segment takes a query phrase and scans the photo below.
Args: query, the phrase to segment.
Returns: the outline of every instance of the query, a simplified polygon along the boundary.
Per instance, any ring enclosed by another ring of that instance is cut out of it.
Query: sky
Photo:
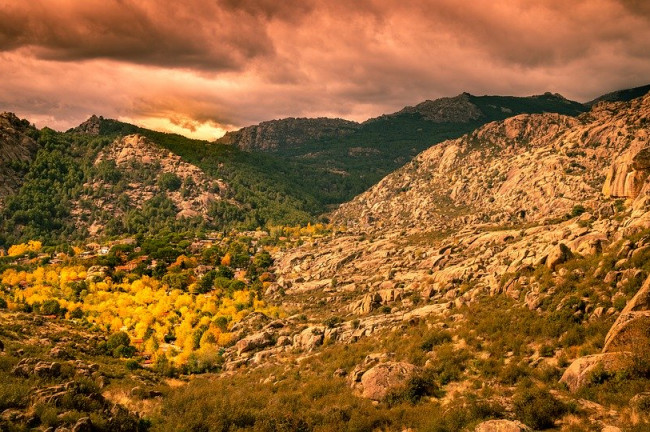
[[[193,137],[212,140],[229,130],[284,117],[338,117],[360,121],[429,99],[456,95],[466,91],[476,95],[491,94],[526,96],[550,91],[583,102],[610,91],[650,84],[650,0],[468,0],[208,0],[5,0],[0,3],[0,111],[12,111],[38,125],[64,130],[77,125],[93,114]]]

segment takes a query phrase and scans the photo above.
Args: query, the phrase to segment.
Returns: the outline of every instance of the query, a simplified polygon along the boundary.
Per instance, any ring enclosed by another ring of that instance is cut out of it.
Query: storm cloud
[[[46,0],[25,2],[4,2],[0,7],[0,110],[14,111],[39,125],[63,129],[76,125],[93,113],[192,136],[214,138],[228,130],[261,121],[289,116],[332,116],[361,120],[433,98],[461,93],[526,95],[552,91],[583,102],[607,91],[650,83],[650,8],[641,0],[577,0],[571,3],[557,0],[519,0],[510,2],[437,0],[277,1],[266,0],[170,1],[134,0]]]

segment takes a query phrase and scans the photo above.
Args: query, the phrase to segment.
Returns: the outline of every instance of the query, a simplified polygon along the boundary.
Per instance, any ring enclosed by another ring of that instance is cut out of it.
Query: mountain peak
[[[274,151],[300,147],[307,142],[324,138],[344,136],[359,128],[359,123],[338,118],[290,118],[268,121],[227,133],[215,142],[222,144],[234,145],[243,150]]]
[[[542,95],[533,97],[542,97],[558,99],[563,100],[568,100],[564,96],[559,93],[554,93],[547,91]]]
[[[101,122],[103,118],[94,114],[78,126],[71,131],[78,133],[90,135],[99,135],[100,133]]]
[[[470,101],[471,94],[465,92],[453,97],[444,97],[433,100],[427,100],[414,106],[408,106],[395,114],[420,114],[424,118],[435,123],[466,123],[478,119],[483,115],[480,109]]]
[[[4,126],[10,126],[16,129],[22,130],[31,126],[28,120],[19,118],[15,113],[11,112],[4,112],[0,114],[0,120]]]

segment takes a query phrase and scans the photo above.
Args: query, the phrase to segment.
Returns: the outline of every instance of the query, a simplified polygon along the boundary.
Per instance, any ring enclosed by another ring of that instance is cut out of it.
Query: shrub
[[[79,319],[83,317],[83,312],[81,308],[76,308],[70,312],[70,318],[75,319]]]
[[[570,215],[571,213],[571,217],[576,217],[586,212],[586,210],[584,206],[580,205],[575,205],[572,209]]]
[[[158,185],[162,190],[169,191],[175,191],[179,190],[182,185],[182,181],[176,174],[172,173],[164,173],[160,175],[158,181]]]
[[[59,303],[55,300],[46,300],[41,306],[40,310],[42,314],[47,315],[59,315],[61,312],[61,308]]]
[[[3,410],[11,408],[24,408],[29,403],[30,384],[22,381],[14,380],[13,377],[8,379],[3,377],[3,383],[0,387],[0,410]]]
[[[554,426],[555,420],[559,419],[566,411],[566,406],[552,395],[546,389],[535,387],[528,387],[533,384],[529,382],[519,387],[514,395],[513,402],[514,412],[518,419],[533,429],[546,429]]]
[[[450,332],[445,330],[436,330],[427,335],[424,341],[421,343],[420,348],[424,351],[431,351],[435,345],[439,345],[452,340],[452,336]]]
[[[342,321],[341,317],[336,316],[332,316],[324,320],[323,323],[327,328],[334,328],[339,325]]]
[[[515,384],[522,379],[528,376],[530,372],[529,368],[524,364],[520,365],[520,364],[511,363],[503,368],[500,372],[499,377],[500,382],[510,385],[514,385]]]
[[[136,351],[135,347],[130,345],[130,338],[126,332],[121,331],[111,335],[108,339],[106,343],[106,350],[114,357],[118,358],[123,357],[128,358],[133,356]]]
[[[540,347],[539,351],[539,355],[543,357],[552,357],[554,354],[554,347],[549,344],[545,344]]]
[[[119,347],[119,346],[126,345],[126,346],[130,345],[130,338],[126,332],[121,331],[113,334],[109,337],[106,343],[109,350],[112,350]]]
[[[136,351],[136,348],[132,346],[127,346],[121,345],[112,351],[112,356],[118,358],[128,358],[133,357]]]
[[[140,368],[140,365],[138,361],[131,359],[130,359],[126,361],[125,366],[127,370],[132,371],[136,370]]]
[[[424,397],[434,395],[439,392],[439,388],[435,381],[435,372],[429,369],[414,375],[408,379],[405,386],[401,389],[390,392],[386,397],[386,401],[390,404],[394,404],[402,401],[406,401],[414,404]]]

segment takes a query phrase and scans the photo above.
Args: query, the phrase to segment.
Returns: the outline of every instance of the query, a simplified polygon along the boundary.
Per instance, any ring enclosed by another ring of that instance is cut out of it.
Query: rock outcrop
[[[605,339],[603,353],[622,351],[631,351],[638,347],[646,346],[650,345],[650,277],[645,282],[640,290],[636,294],[627,304],[609,331]]]
[[[71,131],[82,134],[98,136],[101,131],[101,123],[104,117],[99,117],[93,114],[92,116]]]
[[[490,420],[481,423],[475,427],[475,432],[528,432],[532,430],[522,423],[518,421],[506,420]]]
[[[245,127],[236,131],[228,133],[215,141],[220,144],[233,145],[245,151],[275,151],[299,148],[306,143],[325,138],[335,138],[350,134],[360,127],[358,123],[341,119],[319,118],[286,118],[286,119],[263,122],[257,125]]]
[[[110,189],[102,179],[87,185],[95,190],[100,189],[104,191],[102,198],[94,201],[94,206],[115,215],[124,210],[116,206],[119,197],[122,200],[127,199],[131,206],[138,208],[162,191],[176,206],[177,218],[189,218],[198,216],[207,217],[210,203],[224,199],[228,188],[225,182],[213,179],[196,166],[186,162],[179,156],[157,145],[142,135],[135,134],[119,138],[97,156],[95,165],[105,162],[114,162],[117,169],[125,173],[141,172],[141,178],[133,179],[128,184],[128,188],[118,197],[110,194]],[[183,186],[163,191],[158,181],[164,174],[173,174]],[[81,220],[91,210],[78,208],[73,213]],[[91,199],[85,196],[81,199]],[[90,234],[97,234],[96,230]]]
[[[609,170],[603,189],[603,194],[608,197],[635,199],[640,193],[650,173],[650,147],[645,147],[638,150],[627,151],[619,156]]]
[[[588,384],[594,372],[603,372],[611,374],[628,368],[633,365],[636,357],[646,355],[647,348],[650,344],[650,278],[648,278],[638,292],[627,304],[611,328],[606,336],[602,353],[579,358],[572,363],[564,373],[560,381],[566,384],[572,392]]]
[[[38,149],[38,145],[32,137],[36,130],[27,120],[20,119],[12,113],[5,112],[0,115],[0,208],[2,208],[3,198],[8,195],[17,191],[22,182],[22,178],[25,173],[21,170],[20,166],[29,164],[35,156]]]
[[[407,383],[408,379],[417,371],[417,367],[409,363],[401,362],[388,361],[376,365],[362,373],[359,371],[355,371],[352,376],[352,386],[357,389],[362,397],[373,400],[379,401],[384,399],[390,392],[397,391],[404,387]]]
[[[576,360],[566,369],[559,382],[566,384],[570,391],[576,391],[586,385],[588,385],[596,372],[603,373],[612,374],[631,365],[631,360],[629,354],[616,352],[616,353],[597,354],[581,357]]]
[[[238,341],[236,344],[237,353],[240,354],[264,348],[268,346],[273,345],[274,341],[273,340],[272,334],[266,331],[262,331],[248,336]]]
[[[484,115],[480,108],[471,102],[469,94],[464,93],[454,97],[445,97],[434,100],[427,100],[414,106],[405,107],[404,109],[396,113],[397,115],[405,113],[418,113],[428,120],[437,123],[466,123],[478,119]]]

